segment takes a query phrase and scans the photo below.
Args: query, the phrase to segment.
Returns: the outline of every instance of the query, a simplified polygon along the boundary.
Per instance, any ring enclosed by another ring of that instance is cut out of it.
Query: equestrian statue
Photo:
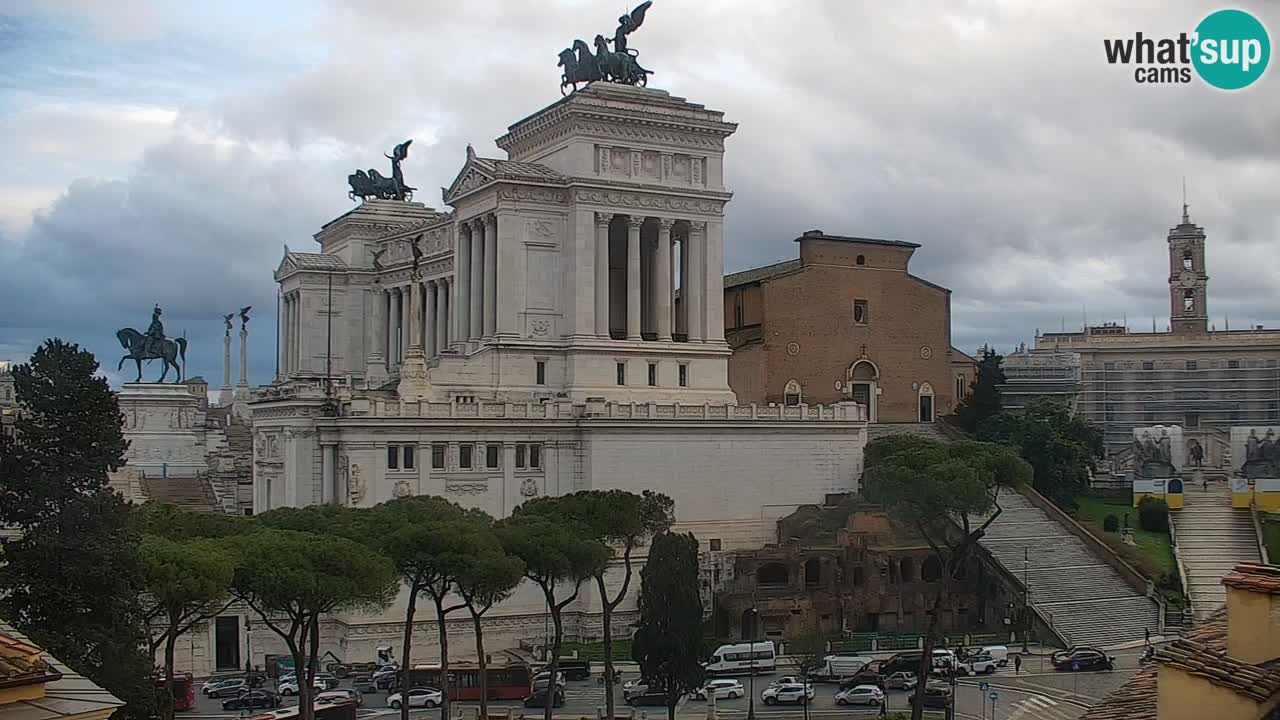
[[[405,183],[400,163],[408,157],[408,152],[412,139],[395,146],[391,155],[383,155],[392,161],[392,173],[390,177],[384,177],[375,169],[357,170],[355,174],[349,175],[348,180],[350,186],[349,197],[353,201],[358,197],[364,200],[371,198],[390,200],[411,201],[414,189]]]
[[[139,333],[135,328],[123,328],[117,331],[116,336],[127,354],[120,359],[117,370],[121,369],[126,360],[134,360],[137,367],[137,377],[135,382],[142,382],[141,362],[145,360],[162,359],[164,371],[157,382],[163,383],[171,366],[176,372],[174,383],[181,382],[187,344],[185,337],[171,339],[166,338],[161,320],[162,310],[157,304],[153,311],[153,317],[146,333]]]
[[[605,80],[621,84],[647,86],[647,76],[652,73],[638,64],[638,52],[628,47],[627,36],[640,27],[653,0],[645,0],[630,13],[619,18],[619,25],[612,40],[598,34],[594,40],[595,52],[581,39],[575,40],[571,48],[564,49],[559,55],[559,66],[564,68],[561,87],[562,95],[570,85],[576,91],[579,83],[588,83],[598,80]],[[609,50],[609,43],[613,43],[613,49]]]

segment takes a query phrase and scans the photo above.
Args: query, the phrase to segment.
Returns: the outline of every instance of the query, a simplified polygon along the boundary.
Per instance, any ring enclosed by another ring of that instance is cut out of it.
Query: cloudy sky
[[[656,75],[650,84],[719,109],[741,126],[728,145],[727,182],[737,195],[728,210],[726,272],[789,258],[797,251],[791,239],[807,228],[921,243],[912,271],[953,290],[955,344],[968,350],[987,341],[1006,349],[1044,329],[1125,318],[1137,330],[1167,324],[1165,233],[1179,218],[1181,177],[1187,176],[1193,219],[1209,233],[1210,311],[1218,327],[1280,321],[1280,67],[1243,92],[1224,93],[1201,84],[1138,86],[1129,69],[1105,64],[1102,38],[1189,32],[1218,3],[1160,0],[899,0],[774,1],[657,0],[631,43]],[[0,351],[0,359],[22,360],[45,336],[63,336],[93,349],[112,373],[121,351],[112,334],[120,326],[146,327],[153,302],[164,305],[167,331],[192,339],[191,372],[220,380],[221,314],[252,303],[251,381],[268,382],[274,367],[274,269],[285,245],[310,252],[320,223],[349,208],[344,177],[353,168],[380,164],[381,152],[407,137],[416,139],[405,175],[421,189],[449,184],[469,142],[486,155],[508,124],[559,98],[556,53],[576,38],[611,32],[625,2],[222,0],[218,3],[75,0],[0,0]],[[1249,10],[1280,36],[1280,5],[1239,0],[1233,6]]]

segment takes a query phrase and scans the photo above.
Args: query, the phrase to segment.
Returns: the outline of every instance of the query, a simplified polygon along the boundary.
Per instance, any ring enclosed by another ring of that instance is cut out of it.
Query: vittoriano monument
[[[594,37],[595,54],[587,43],[577,38],[571,47],[562,51],[559,56],[559,66],[563,67],[561,90],[563,95],[567,87],[572,86],[575,91],[578,84],[601,80],[623,84],[645,86],[647,82],[647,75],[652,72],[638,65],[638,52],[628,47],[627,36],[641,26],[652,0],[648,0],[639,5],[628,15],[621,16],[613,38],[609,40],[602,35]],[[608,47],[613,43],[613,51]]]
[[[172,339],[166,338],[161,320],[162,311],[159,305],[155,305],[151,322],[145,334],[139,332],[133,328],[123,328],[117,331],[116,336],[127,354],[121,358],[117,369],[120,370],[126,360],[134,360],[137,367],[137,377],[135,382],[141,382],[141,361],[146,360],[161,359],[163,363],[163,372],[157,382],[163,382],[171,366],[176,372],[174,383],[181,382],[185,363],[186,338],[181,337]]]
[[[349,197],[353,201],[358,197],[364,200],[371,198],[406,201],[412,200],[412,194],[415,189],[405,183],[400,163],[407,158],[412,139],[395,146],[391,155],[384,155],[392,162],[392,173],[390,177],[384,177],[376,169],[358,170],[347,178],[350,186]]]

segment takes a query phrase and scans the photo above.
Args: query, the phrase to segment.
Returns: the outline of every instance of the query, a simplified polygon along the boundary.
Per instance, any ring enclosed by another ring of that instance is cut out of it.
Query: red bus
[[[486,668],[488,700],[522,700],[530,696],[533,673],[528,665],[523,663],[489,663]],[[450,700],[476,701],[480,699],[480,672],[478,664],[471,662],[458,662],[450,664],[449,673],[448,693]],[[428,687],[444,689],[439,665],[416,665],[408,671],[408,687]]]
[[[174,673],[173,698],[175,710],[188,710],[194,707],[195,701],[193,687],[193,676],[188,673]],[[157,688],[162,689],[166,686],[166,679],[162,676],[156,680]]]
[[[315,720],[357,720],[357,707],[354,701],[348,701],[314,705],[314,714]],[[299,716],[299,706],[291,706],[252,716],[247,720],[296,720]]]

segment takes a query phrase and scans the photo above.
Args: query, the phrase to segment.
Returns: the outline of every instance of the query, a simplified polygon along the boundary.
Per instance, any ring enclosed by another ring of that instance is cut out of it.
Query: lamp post
[[[1030,630],[1030,621],[1028,605],[1029,587],[1028,583],[1029,549],[1024,546],[1024,578],[1023,601],[1023,627],[1022,650],[1024,654],[1028,652],[1028,638]]]
[[[754,691],[755,663],[755,650],[754,650],[756,631],[756,627],[759,622],[759,613],[755,603],[755,593],[753,589],[753,605],[750,611],[752,620],[750,637],[748,637],[750,670],[749,679],[749,705],[748,709],[747,720],[755,720],[754,703],[755,695]]]

